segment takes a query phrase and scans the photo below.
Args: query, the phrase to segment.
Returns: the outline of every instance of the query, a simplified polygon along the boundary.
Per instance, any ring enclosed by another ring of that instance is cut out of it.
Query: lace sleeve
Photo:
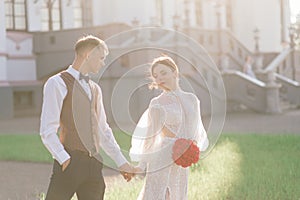
[[[195,110],[196,110],[197,125],[195,139],[196,140],[198,145],[200,149],[200,151],[204,151],[208,148],[209,144],[209,140],[208,140],[206,131],[203,125],[202,119],[201,117],[200,106],[200,102],[197,97],[196,100],[196,106]]]
[[[148,117],[148,121],[147,138],[145,138],[144,151],[145,153],[149,153],[153,151],[155,145],[155,141],[156,137],[160,134],[160,132],[163,127],[163,113],[161,108],[160,105],[154,104],[156,105],[151,105],[149,108]]]
[[[148,109],[144,112],[137,125],[132,136],[130,154],[129,154],[132,161],[141,162],[145,162],[149,157],[153,153],[155,153],[155,142],[159,140],[155,139],[158,137],[162,128],[163,120],[164,116],[161,108],[159,104],[157,104],[152,101],[151,102]],[[144,164],[140,163],[140,165],[145,166]]]

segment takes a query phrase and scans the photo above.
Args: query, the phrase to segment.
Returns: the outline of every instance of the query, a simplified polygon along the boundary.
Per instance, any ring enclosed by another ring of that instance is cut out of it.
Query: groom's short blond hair
[[[98,48],[104,52],[105,56],[108,55],[109,51],[107,46],[105,42],[97,37],[92,35],[86,35],[88,36],[84,36],[78,39],[75,45],[75,50],[76,54],[81,54],[87,51],[89,52],[90,51],[96,48]]]

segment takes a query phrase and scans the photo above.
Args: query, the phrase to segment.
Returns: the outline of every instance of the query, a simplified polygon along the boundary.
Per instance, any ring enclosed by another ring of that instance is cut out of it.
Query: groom
[[[106,116],[103,105],[103,100],[101,88],[93,81],[89,80],[88,73],[97,73],[104,65],[104,60],[108,53],[108,49],[105,42],[96,37],[90,35],[80,38],[75,45],[75,59],[68,69],[57,74],[49,78],[44,86],[40,133],[43,143],[52,155],[54,159],[53,171],[46,198],[46,200],[64,200],[71,199],[75,192],[79,200],[98,200],[103,199],[105,189],[105,185],[102,173],[102,168],[101,157],[99,153],[101,147],[117,164],[121,173],[126,180],[130,181],[133,175],[133,168],[127,161],[122,154],[119,146],[116,142],[111,129],[106,121]]]

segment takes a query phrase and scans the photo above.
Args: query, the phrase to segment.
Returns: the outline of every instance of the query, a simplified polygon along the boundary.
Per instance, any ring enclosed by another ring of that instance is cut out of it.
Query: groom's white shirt
[[[63,101],[67,94],[67,88],[63,80],[58,73],[48,79],[49,80],[45,83],[43,95],[43,102],[40,125],[40,134],[43,142],[46,147],[50,152],[54,158],[61,164],[70,158],[70,156],[64,148],[57,135],[57,131],[59,127],[60,123],[60,114],[62,109]],[[95,144],[100,146],[116,163],[119,167],[120,166],[127,162],[127,161],[121,152],[119,146],[116,142],[111,129],[107,123],[102,98],[102,92],[100,87],[98,87],[99,91],[98,105],[99,113],[99,123],[100,130],[99,132],[100,144]],[[72,75],[80,84],[86,92],[91,100],[91,91],[89,85],[83,80],[79,80],[79,72],[70,66],[66,71]]]

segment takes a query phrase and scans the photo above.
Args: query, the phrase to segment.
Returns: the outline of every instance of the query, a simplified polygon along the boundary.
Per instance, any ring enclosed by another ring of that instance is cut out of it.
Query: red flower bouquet
[[[175,143],[173,147],[173,152],[172,157],[174,161],[176,164],[185,168],[190,166],[198,162],[200,155],[200,151],[196,144],[191,140],[182,138],[175,140]]]

